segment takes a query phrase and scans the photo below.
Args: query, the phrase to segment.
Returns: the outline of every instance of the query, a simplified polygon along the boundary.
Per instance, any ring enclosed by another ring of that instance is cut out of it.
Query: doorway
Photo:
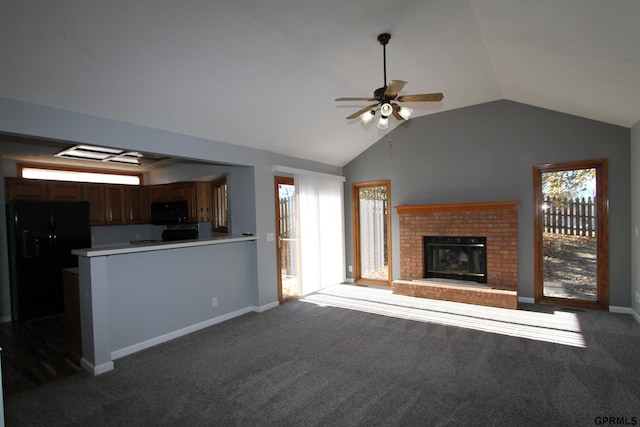
[[[278,297],[280,303],[295,299],[302,295],[300,278],[298,274],[298,266],[297,229],[298,227],[294,178],[275,176],[275,185],[276,225],[277,253],[278,283]]]
[[[535,302],[590,308],[608,309],[609,303],[608,192],[607,159],[599,160],[550,164],[534,166],[534,194]]]
[[[352,184],[352,217],[354,241],[354,282],[359,283],[369,283],[390,286],[392,278],[391,263],[390,202],[390,182],[386,180]]]

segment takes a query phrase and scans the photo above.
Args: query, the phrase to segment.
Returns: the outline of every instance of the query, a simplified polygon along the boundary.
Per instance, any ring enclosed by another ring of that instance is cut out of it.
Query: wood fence
[[[561,198],[545,198],[543,201],[543,222],[544,232],[558,234],[595,237],[595,199],[582,197],[584,198],[567,199]]]
[[[291,196],[281,197],[279,201],[280,217],[280,233],[282,238],[281,243],[281,268],[285,270],[287,275],[293,276],[297,275],[296,256],[296,212],[295,195],[289,195]]]

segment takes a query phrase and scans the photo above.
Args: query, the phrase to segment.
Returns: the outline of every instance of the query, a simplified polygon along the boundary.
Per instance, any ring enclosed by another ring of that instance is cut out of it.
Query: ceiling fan
[[[383,48],[383,58],[384,86],[375,90],[372,98],[346,97],[336,99],[335,101],[375,101],[375,103],[363,108],[345,118],[350,119],[361,117],[364,123],[368,123],[374,116],[377,110],[380,110],[381,117],[378,124],[378,128],[385,129],[388,127],[388,118],[391,114],[399,120],[408,120],[413,110],[407,107],[401,106],[396,102],[437,102],[443,100],[443,94],[439,93],[408,95],[398,95],[407,82],[400,80],[390,80],[387,85],[386,66],[386,46],[392,36],[388,33],[378,35],[377,39]]]

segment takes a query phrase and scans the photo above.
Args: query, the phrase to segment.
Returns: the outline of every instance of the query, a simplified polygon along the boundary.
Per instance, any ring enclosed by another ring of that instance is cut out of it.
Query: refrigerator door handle
[[[47,228],[47,245],[50,251],[54,249],[55,249],[56,243],[56,237],[54,224],[50,223]]]
[[[51,228],[50,240],[51,242],[52,247],[54,250],[57,246],[57,236],[55,228],[55,225],[52,225]]]

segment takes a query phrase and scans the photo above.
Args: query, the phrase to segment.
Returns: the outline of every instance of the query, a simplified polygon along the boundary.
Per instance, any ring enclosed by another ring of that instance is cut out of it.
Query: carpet
[[[251,313],[117,360],[113,371],[94,377],[85,372],[16,395],[5,401],[6,426],[65,426],[222,425],[255,426],[272,425],[290,426],[476,425],[488,426],[539,425],[596,425],[603,417],[640,422],[640,326],[631,315],[594,311],[564,310],[552,306],[522,305],[517,311],[393,295],[389,289],[338,285],[262,313]]]

